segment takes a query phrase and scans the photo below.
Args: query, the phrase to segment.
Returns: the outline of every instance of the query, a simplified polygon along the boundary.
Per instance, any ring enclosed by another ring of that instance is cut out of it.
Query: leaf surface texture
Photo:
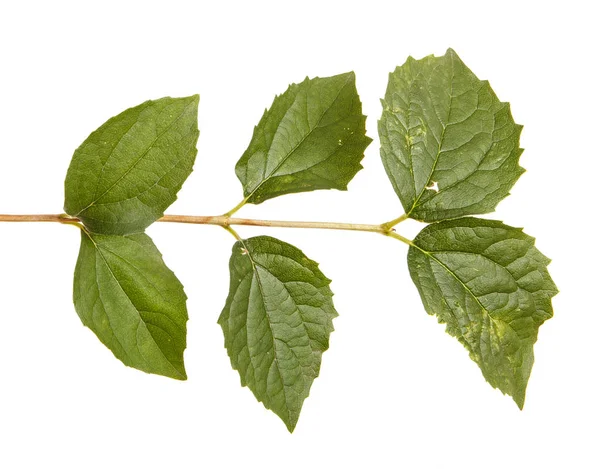
[[[362,113],[362,106],[356,90],[354,72],[331,77],[307,79],[298,84],[292,84],[283,94],[276,97],[270,109],[266,111],[256,127],[250,145],[236,165],[236,173],[243,186],[246,202],[258,204],[268,199],[285,194],[322,189],[334,189],[345,190],[349,182],[362,167],[360,162],[371,139],[365,135],[365,117]]]
[[[196,143],[199,135],[197,119],[199,97],[195,95],[187,98],[164,98],[146,102],[129,109],[110,119],[90,135],[74,153],[65,181],[65,212],[79,218],[91,232],[106,234],[128,234],[141,231],[163,215],[165,209],[175,201],[177,193],[192,170],[196,154]]]
[[[234,243],[230,264],[230,291],[219,321],[225,335],[225,343],[233,368],[239,372],[242,385],[250,388],[258,400],[274,412],[284,421],[290,432],[295,428],[304,401],[308,394],[313,381],[319,374],[322,353],[328,348],[330,334],[333,330],[332,320],[337,314],[332,303],[332,293],[329,287],[330,280],[323,275],[315,262],[309,259],[297,248],[272,237],[260,236]]]
[[[182,285],[171,270],[166,266],[159,251],[147,234],[135,234],[123,236],[89,234],[82,230],[81,245],[74,278],[74,301],[76,310],[84,325],[90,328],[115,356],[125,364],[143,371],[182,380],[186,379],[183,356],[186,345],[186,324],[187,320],[186,297]]]
[[[518,165],[522,149],[518,147],[522,126],[515,124],[508,104],[500,102],[487,81],[480,81],[465,65],[454,51],[450,49],[441,57],[429,56],[417,61],[411,57],[390,75],[379,126],[382,160],[390,180],[407,214],[414,219],[430,222],[493,211],[498,203],[505,197],[524,170]]]
[[[446,325],[447,332],[458,339],[468,350],[471,358],[478,364],[486,380],[494,387],[511,396],[519,407],[523,408],[526,388],[534,360],[533,346],[536,341],[540,325],[553,315],[551,299],[558,291],[547,270],[548,260],[534,245],[534,239],[517,229],[496,221],[473,218],[462,218],[428,225],[416,238],[408,253],[408,263],[411,276],[418,289],[426,311]]]

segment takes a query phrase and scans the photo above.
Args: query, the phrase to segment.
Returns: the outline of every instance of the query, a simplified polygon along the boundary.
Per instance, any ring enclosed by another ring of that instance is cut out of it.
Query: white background
[[[591,2],[350,2],[200,2],[1,2],[0,16],[0,213],[61,213],[63,202],[63,181],[73,150],[108,117],[150,98],[201,94],[199,153],[195,169],[168,213],[213,215],[227,211],[243,196],[233,169],[265,107],[292,82],[354,70],[372,143],[365,153],[364,166],[346,192],[324,191],[286,196],[242,209],[239,215],[258,218],[381,223],[403,213],[380,162],[376,124],[389,72],[411,55],[417,58],[453,47],[478,77],[489,80],[502,101],[510,101],[516,122],[524,124],[522,165],[528,170],[491,216],[535,235],[539,249],[554,260],[549,268],[561,292],[554,301],[555,317],[541,328],[524,410],[487,384],[461,345],[424,311],[406,268],[406,246],[394,240],[365,233],[239,228],[243,237],[267,232],[299,247],[331,278],[339,317],[321,368],[293,435],[243,387],[228,361],[217,320],[228,291],[228,259],[233,238],[219,227],[157,224],[148,231],[188,291],[190,320],[186,359],[189,381],[179,382],[126,368],[80,323],[71,301],[72,276],[80,237],[77,228],[55,224],[0,224],[0,468],[113,468],[286,467],[468,468],[599,467],[600,392],[597,219],[598,135],[598,17]],[[420,228],[416,222],[405,222],[399,231],[412,238]]]

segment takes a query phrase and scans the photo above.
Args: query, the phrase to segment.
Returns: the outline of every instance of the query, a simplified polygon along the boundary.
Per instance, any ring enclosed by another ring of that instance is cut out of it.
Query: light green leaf
[[[192,170],[197,151],[196,146],[198,135],[197,117],[199,97],[196,95],[184,98],[166,98],[150,101],[129,109],[112,118],[91,134],[75,152],[68,170],[65,182],[65,211],[70,215],[78,217],[91,232],[107,234],[125,234],[140,232],[163,215],[165,209],[175,201],[177,193]]]
[[[551,298],[558,292],[546,268],[550,261],[535,248],[533,238],[514,228],[495,221],[472,218],[460,219],[436,223],[423,229],[409,249],[408,262],[411,276],[418,289],[427,312],[438,317],[439,322],[447,324],[447,332],[458,339],[468,350],[471,358],[479,365],[486,380],[494,387],[511,396],[521,409],[524,404],[526,388],[534,360],[533,346],[536,341],[539,326],[553,315]]]
[[[84,325],[90,328],[98,337],[124,364],[144,371],[182,380],[186,379],[183,358],[183,353],[186,346],[186,322],[188,318],[186,306],[186,297],[181,284],[171,270],[165,265],[157,248],[147,234],[135,234],[124,236],[90,234],[82,230],[81,246],[74,277],[74,301],[76,310]]]
[[[270,109],[266,111],[255,129],[250,145],[236,165],[236,173],[243,186],[246,202],[256,204],[280,195],[322,189],[333,189],[346,190],[349,182],[362,167],[360,162],[371,139],[365,136],[365,125],[366,117],[362,115],[362,106],[356,90],[354,72],[331,77],[308,79],[299,84],[292,84],[285,93],[276,97]]]
[[[443,57],[428,56],[418,61],[410,57],[405,64],[390,74],[379,127],[382,160],[388,175],[406,213],[412,218],[428,222],[493,211],[524,171],[518,164],[522,151],[519,147],[519,138],[522,126],[514,124],[508,103],[500,102],[486,81],[480,81],[465,65],[453,50],[449,49]]]
[[[333,330],[332,320],[337,314],[332,303],[332,293],[329,287],[330,280],[323,275],[314,261],[310,260],[297,248],[274,238],[261,236],[235,242],[230,262],[231,281],[229,295],[219,321],[225,335],[225,343],[233,368],[239,371],[242,385],[250,388],[258,400],[282,419],[291,433],[295,427],[303,402],[309,393],[313,380],[318,376],[322,354],[328,347],[330,334]]]

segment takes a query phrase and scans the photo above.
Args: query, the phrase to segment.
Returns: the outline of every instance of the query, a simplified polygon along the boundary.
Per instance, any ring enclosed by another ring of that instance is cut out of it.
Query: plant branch
[[[233,218],[226,216],[196,216],[174,215],[166,215],[156,221],[163,222],[168,222],[198,224],[207,224],[223,226],[238,225],[273,227],[296,228],[330,229],[339,230],[360,231],[384,233],[386,230],[381,225],[327,222],[293,221],[269,220],[250,219],[240,218]]]
[[[412,245],[411,241],[398,234],[389,226],[390,222],[379,225],[375,224],[358,224],[354,223],[298,221],[267,220],[238,218],[232,218],[226,215],[218,216],[164,215],[158,222],[216,225],[223,227],[231,232],[230,225],[236,225],[293,228],[304,228],[338,230],[372,232],[378,233],[395,238],[407,244]],[[21,215],[10,215],[0,214],[0,222],[57,222],[65,224],[74,224],[81,227],[81,222],[77,217],[73,217],[63,214]]]
[[[162,222],[217,225],[225,227],[233,225],[298,228],[310,228],[375,232],[384,233],[387,231],[382,225],[327,222],[291,221],[269,220],[234,218],[225,215],[217,216],[163,215],[157,222]],[[46,222],[73,223],[80,223],[79,218],[61,214],[21,215],[8,215],[0,214],[0,222]]]
[[[71,220],[71,218],[61,214],[40,214],[22,215],[18,215],[0,214],[0,221],[5,222],[64,222],[66,219]]]
[[[78,218],[63,214],[43,214],[21,215],[14,215],[0,214],[0,222],[55,222],[74,225],[81,229],[85,229],[83,225]]]

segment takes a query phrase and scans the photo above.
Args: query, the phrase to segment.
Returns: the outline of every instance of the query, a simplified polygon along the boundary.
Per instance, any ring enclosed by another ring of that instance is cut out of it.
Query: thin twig
[[[353,231],[372,232],[378,233],[395,238],[412,246],[411,241],[395,233],[387,222],[381,225],[332,222],[267,220],[239,218],[233,218],[224,215],[219,216],[166,215],[156,221],[161,222],[182,223],[193,224],[216,225],[226,228],[235,225],[292,228],[304,228]],[[0,222],[55,222],[80,225],[80,220],[76,217],[72,217],[65,214],[54,214],[12,215],[0,214]]]

